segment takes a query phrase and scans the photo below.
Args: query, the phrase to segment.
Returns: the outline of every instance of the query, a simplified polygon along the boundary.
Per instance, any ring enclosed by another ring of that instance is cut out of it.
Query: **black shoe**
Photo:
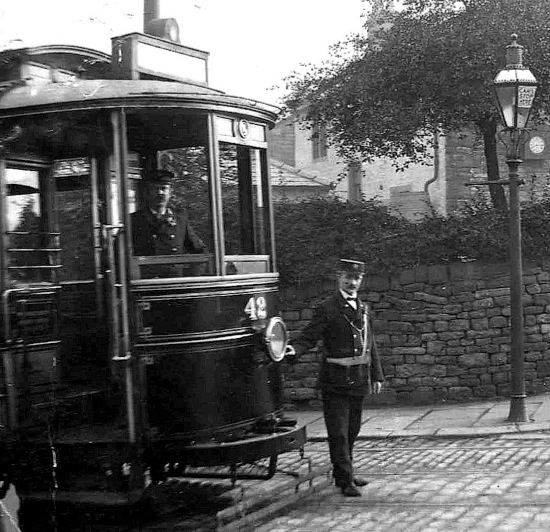
[[[341,488],[343,495],[347,497],[359,497],[362,495],[359,489],[353,485],[348,485],[346,486]]]
[[[369,482],[366,478],[359,476],[353,478],[353,484],[356,486],[361,487],[365,486],[369,484]]]

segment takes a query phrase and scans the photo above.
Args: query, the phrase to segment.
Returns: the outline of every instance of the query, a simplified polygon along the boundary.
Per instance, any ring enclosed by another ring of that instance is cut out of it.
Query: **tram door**
[[[44,165],[7,164],[4,170],[6,187],[3,196],[4,225],[2,295],[2,339],[1,388],[8,401],[0,401],[0,416],[11,428],[31,422],[60,398],[74,397],[74,417],[83,422],[82,416],[108,410],[105,402],[110,369],[108,320],[105,306],[106,292],[104,274],[106,267],[100,221],[100,188],[94,161],[82,159],[77,161],[60,161]]]
[[[106,382],[108,374],[108,352],[109,346],[107,324],[105,317],[105,300],[100,215],[99,208],[100,202],[96,164],[94,160],[72,160],[57,162],[54,173],[55,181],[54,218],[59,231],[60,250],[57,280],[60,286],[60,326],[62,379],[75,390],[95,387]]]

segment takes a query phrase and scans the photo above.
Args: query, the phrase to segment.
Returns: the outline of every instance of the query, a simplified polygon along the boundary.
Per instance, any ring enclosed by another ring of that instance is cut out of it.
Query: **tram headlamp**
[[[267,349],[269,355],[273,361],[278,362],[284,358],[286,348],[288,341],[288,334],[286,326],[280,317],[273,317],[270,318],[264,331],[264,339]]]
[[[180,35],[179,26],[175,18],[156,18],[149,21],[145,29],[145,33],[153,36],[177,43],[180,43]]]

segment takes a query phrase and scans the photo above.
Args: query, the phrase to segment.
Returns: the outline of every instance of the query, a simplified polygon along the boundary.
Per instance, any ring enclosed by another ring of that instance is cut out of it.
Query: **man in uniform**
[[[201,254],[205,252],[205,245],[189,224],[187,216],[181,213],[175,214],[168,206],[172,191],[173,174],[165,170],[157,170],[151,174],[145,182],[146,187],[145,202],[144,208],[138,210],[131,215],[132,235],[134,255],[141,256],[166,255],[179,255],[187,253]],[[172,266],[153,266],[147,267],[155,274],[152,276],[165,276],[177,275],[177,267]]]
[[[354,443],[360,431],[363,402],[367,393],[380,393],[384,378],[373,333],[372,322],[368,306],[358,298],[358,293],[365,271],[365,264],[356,260],[341,259],[337,270],[338,286],[336,293],[321,303],[316,309],[310,322],[287,349],[288,360],[292,362],[317,344],[318,340],[323,340],[323,357],[320,370],[319,383],[322,394],[324,418],[327,429],[329,448],[335,482],[345,496],[356,497],[362,495],[358,487],[367,485],[366,479],[353,475],[352,456]]]

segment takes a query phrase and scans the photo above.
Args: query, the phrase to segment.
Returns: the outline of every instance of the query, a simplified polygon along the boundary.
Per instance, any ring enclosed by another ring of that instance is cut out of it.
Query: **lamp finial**
[[[523,67],[522,60],[524,47],[518,44],[517,41],[518,36],[515,33],[511,35],[512,40],[511,44],[507,46],[506,55],[506,69],[522,69]]]

